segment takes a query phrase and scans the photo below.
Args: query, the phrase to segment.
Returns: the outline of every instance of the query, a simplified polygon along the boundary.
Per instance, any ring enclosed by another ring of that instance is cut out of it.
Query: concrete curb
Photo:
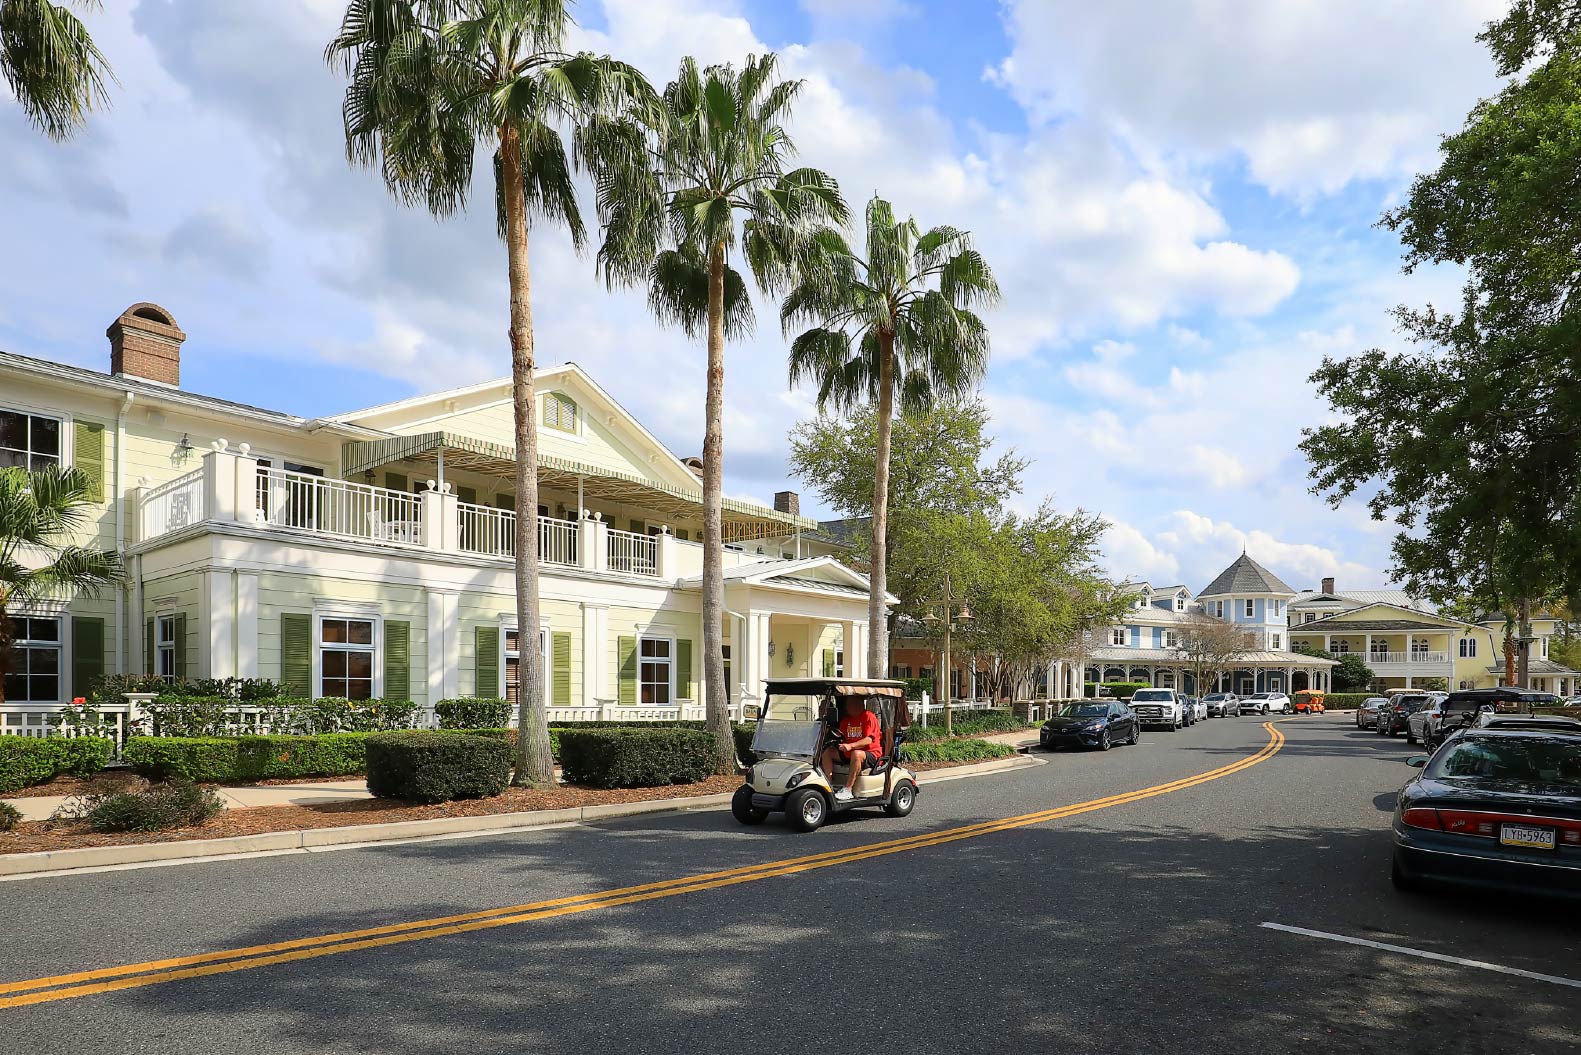
[[[265,855],[418,840],[450,835],[484,835],[657,813],[729,807],[730,794],[711,795],[522,812],[276,832],[214,839],[120,845],[0,855],[0,879],[29,876],[40,873],[63,874],[73,870],[189,861],[207,858]],[[1011,758],[922,773],[921,785],[1044,764],[1043,760],[1020,755]]]

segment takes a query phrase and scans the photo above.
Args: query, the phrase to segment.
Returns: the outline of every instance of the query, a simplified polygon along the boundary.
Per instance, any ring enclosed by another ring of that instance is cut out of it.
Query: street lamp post
[[[943,705],[946,735],[952,734],[952,696],[950,684],[952,670],[951,659],[951,635],[956,618],[964,623],[970,621],[972,617],[969,604],[964,601],[960,602],[958,614],[956,610],[956,600],[953,596],[950,578],[947,572],[944,578],[944,597],[926,604],[929,610],[924,619],[930,622],[939,622],[932,610],[937,607],[944,608],[942,660],[938,689]]]

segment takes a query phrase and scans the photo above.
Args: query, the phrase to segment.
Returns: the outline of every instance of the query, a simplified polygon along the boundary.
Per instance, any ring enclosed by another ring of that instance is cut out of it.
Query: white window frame
[[[1314,622],[1317,618],[1317,613],[1313,612],[1303,613],[1303,623],[1309,623]]]
[[[508,659],[514,656],[520,661],[518,625],[514,619],[501,618],[499,632],[500,652],[497,699],[507,699],[508,677]],[[547,703],[550,699],[549,639],[551,628],[548,620],[540,620],[539,639],[541,661],[540,665],[543,682],[543,698]],[[510,649],[508,644],[510,634],[517,634],[518,649]]]
[[[384,642],[382,614],[376,606],[337,605],[315,609],[313,625],[313,648],[312,699],[337,698],[325,696],[323,689],[323,655],[325,651],[348,652],[370,651],[367,646],[355,645],[326,644],[323,640],[323,624],[325,620],[344,620],[372,622],[371,674],[370,699],[383,699],[383,654]]]
[[[1255,599],[1248,598],[1244,600],[1244,619],[1255,619]]]
[[[177,620],[174,611],[155,614],[154,673],[170,683],[175,683],[180,677],[175,664],[177,650],[176,633]],[[169,673],[164,673],[164,668],[168,665]],[[168,641],[165,631],[169,630]]]
[[[74,419],[71,415],[18,403],[0,404],[0,410],[16,413],[29,417],[45,418],[59,423],[59,450],[57,458],[58,465],[63,469],[71,467],[74,463],[73,458]],[[28,453],[31,460],[31,431],[29,426],[29,444]]]
[[[637,639],[637,661],[636,684],[637,707],[667,707],[678,706],[676,689],[677,643],[675,636],[670,633],[638,632]],[[643,667],[646,662],[660,662],[657,658],[651,660],[643,655],[643,645],[645,641],[664,642],[667,648],[667,655],[662,661],[667,665],[667,685],[668,701],[661,703],[645,703],[642,699],[642,692],[644,684]]]
[[[35,648],[43,650],[53,647],[57,654],[57,696],[53,699],[13,699],[8,694],[7,703],[34,705],[45,704],[64,704],[70,697],[70,665],[72,659],[69,646],[70,630],[64,610],[28,610],[8,612],[10,619],[49,620],[56,624],[57,638],[52,643],[43,639],[19,638],[13,640],[13,657],[10,673],[17,674],[16,665],[17,653]]]
[[[1282,650],[1282,635],[1276,632],[1269,635],[1270,650],[1275,651]]]
[[[1111,634],[1111,646],[1116,647],[1125,647],[1127,644],[1128,634],[1125,627],[1113,628]]]
[[[1177,595],[1175,602],[1175,610],[1178,612],[1184,612],[1186,609],[1186,599],[1184,595]]]
[[[1168,648],[1175,648],[1178,640],[1176,632],[1166,630],[1161,632],[1161,647]]]
[[[1333,643],[1332,653],[1338,655],[1348,655],[1350,651],[1350,646],[1348,640],[1341,640]]]
[[[1475,637],[1462,637],[1459,642],[1459,658],[1468,659],[1473,659],[1477,657],[1477,642]]]
[[[1225,617],[1225,602],[1222,600],[1214,601],[1215,605],[1215,617],[1222,619]]]
[[[1274,599],[1269,602],[1272,606],[1272,610],[1270,618],[1279,618],[1281,615],[1283,601]]]

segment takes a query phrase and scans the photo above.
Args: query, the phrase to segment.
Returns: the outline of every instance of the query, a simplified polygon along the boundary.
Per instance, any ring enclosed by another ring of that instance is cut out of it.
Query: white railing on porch
[[[657,576],[659,572],[658,550],[659,544],[658,537],[611,529],[608,532],[608,566],[610,570],[639,575]]]
[[[514,511],[458,502],[459,546],[463,551],[504,558],[514,558],[516,515]],[[578,566],[578,525],[574,522],[539,515],[538,520],[539,562],[569,566]]]
[[[1441,651],[1423,651],[1418,650],[1407,652],[1398,651],[1384,652],[1373,652],[1367,655],[1368,662],[1374,664],[1445,664],[1449,662],[1449,653]]]
[[[139,538],[146,541],[200,522],[205,519],[205,472],[200,468],[146,491],[141,505]]]
[[[420,496],[369,485],[270,467],[258,470],[258,499],[262,520],[267,524],[353,538],[422,545]]]

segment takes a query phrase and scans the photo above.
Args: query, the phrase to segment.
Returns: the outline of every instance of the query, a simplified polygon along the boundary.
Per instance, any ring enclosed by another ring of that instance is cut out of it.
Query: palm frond
[[[42,0],[0,0],[0,71],[31,124],[53,140],[67,140],[85,121],[92,109],[108,105],[107,83],[115,82],[114,74],[82,22],[65,6]],[[97,2],[84,5],[97,8]]]
[[[654,259],[649,276],[649,308],[662,324],[680,326],[689,337],[696,338],[707,333],[708,275],[706,257],[693,245],[684,245],[677,249],[660,251]],[[728,267],[724,276],[724,325],[727,338],[737,339],[751,332],[755,322],[750,299],[742,275]]]

